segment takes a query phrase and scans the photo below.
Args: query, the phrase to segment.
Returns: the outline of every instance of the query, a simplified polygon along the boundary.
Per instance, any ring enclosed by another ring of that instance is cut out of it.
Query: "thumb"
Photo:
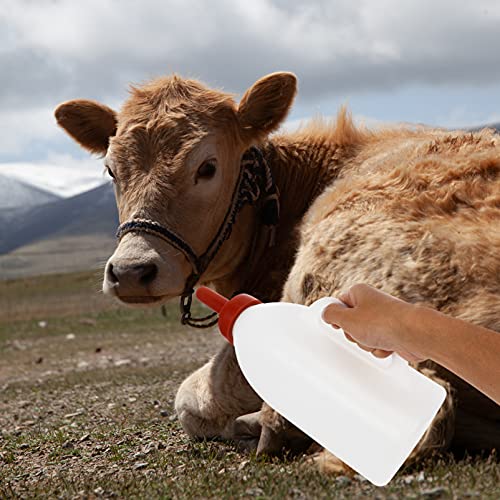
[[[342,304],[338,303],[334,303],[327,306],[323,311],[322,315],[322,319],[336,328],[343,327],[346,317],[350,312],[348,307]]]

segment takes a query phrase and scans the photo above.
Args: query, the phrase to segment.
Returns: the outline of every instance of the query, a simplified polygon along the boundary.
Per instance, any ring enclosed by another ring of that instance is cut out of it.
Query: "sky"
[[[500,2],[496,0],[459,1],[455,0],[320,0],[316,1],[276,0],[85,0],[0,0],[0,172],[29,180],[40,179],[52,190],[70,192],[68,185],[79,186],[78,176],[85,178],[85,188],[102,181],[102,161],[80,150],[55,124],[52,111],[60,102],[74,98],[96,99],[116,108],[127,97],[127,85],[174,72],[241,95],[254,81],[268,73],[281,70],[293,71],[299,79],[299,94],[289,120],[289,127],[315,115],[333,116],[341,104],[347,103],[356,117],[369,123],[386,122],[408,122],[451,127],[472,126],[500,121]]]

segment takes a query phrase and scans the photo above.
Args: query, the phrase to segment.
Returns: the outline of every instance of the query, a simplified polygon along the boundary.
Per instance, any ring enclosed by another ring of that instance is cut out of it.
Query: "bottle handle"
[[[336,304],[347,308],[348,306],[336,298],[330,297],[325,297],[316,301],[309,306],[310,311],[314,316],[320,327],[332,340],[344,349],[354,354],[365,362],[367,362],[380,368],[386,369],[393,366],[396,367],[398,366],[406,369],[409,363],[397,354],[393,353],[389,356],[385,358],[379,358],[368,352],[360,348],[357,344],[346,339],[344,332],[341,328],[337,329],[323,319],[323,312],[326,307],[331,304]]]

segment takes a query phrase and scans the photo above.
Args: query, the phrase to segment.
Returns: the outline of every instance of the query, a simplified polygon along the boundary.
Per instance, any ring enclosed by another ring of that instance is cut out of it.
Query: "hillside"
[[[0,235],[0,254],[5,254],[25,245],[31,244],[41,240],[49,239],[101,234],[109,237],[113,235],[118,224],[118,217],[113,190],[111,184],[105,184],[79,195],[70,198],[57,200],[25,211],[21,216],[16,218],[16,224],[4,228]]]
[[[8,214],[14,213],[21,209],[23,210],[50,202],[60,200],[59,196],[13,178],[0,174],[0,213],[3,218]]]

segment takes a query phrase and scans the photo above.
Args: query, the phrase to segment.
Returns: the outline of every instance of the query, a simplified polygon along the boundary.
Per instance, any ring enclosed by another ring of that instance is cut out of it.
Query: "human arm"
[[[344,330],[346,337],[377,356],[384,357],[395,351],[409,361],[416,361],[430,359],[448,369],[500,404],[500,333],[448,316],[429,308],[404,302],[367,285],[360,284],[352,287],[339,297],[349,308],[345,308],[334,304],[327,307],[323,314],[324,320],[333,325],[338,325]]]

